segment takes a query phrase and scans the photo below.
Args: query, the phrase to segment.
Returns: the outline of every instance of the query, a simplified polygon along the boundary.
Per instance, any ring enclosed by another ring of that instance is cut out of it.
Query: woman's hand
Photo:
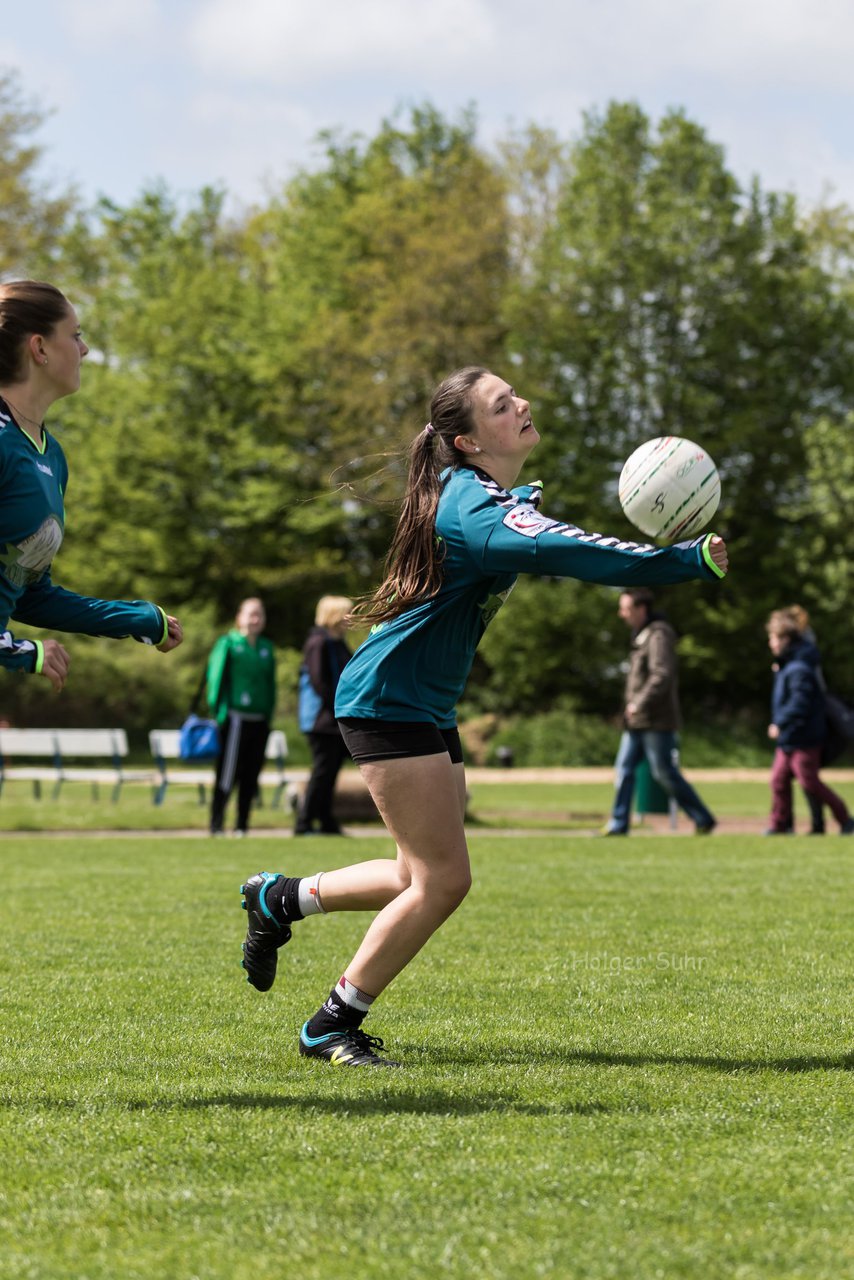
[[[70,656],[62,644],[55,640],[49,639],[42,642],[43,655],[42,668],[39,674],[50,681],[56,693],[61,691],[66,680],[70,663]]]
[[[725,573],[728,569],[728,554],[726,544],[721,537],[714,535],[709,544],[709,551],[712,559],[716,566]]]
[[[179,646],[183,640],[183,629],[178,619],[170,615],[166,615],[167,627],[167,636],[162,643],[156,646],[159,651],[165,653]]]

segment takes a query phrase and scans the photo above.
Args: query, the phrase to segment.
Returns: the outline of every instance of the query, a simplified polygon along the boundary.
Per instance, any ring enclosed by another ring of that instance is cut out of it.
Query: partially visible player
[[[46,677],[59,692],[68,675],[69,655],[59,640],[17,640],[8,629],[10,617],[29,625],[68,632],[119,638],[131,637],[167,652],[181,643],[183,635],[180,623],[154,603],[115,601],[79,596],[51,582],[51,563],[63,540],[68,469],[62,448],[44,427],[44,416],[55,401],[79,390],[81,361],[88,352],[74,309],[60,291],[49,284],[24,279],[0,285],[0,667]]]
[[[513,486],[538,437],[529,405],[505,380],[478,366],[451,374],[434,393],[430,421],[412,443],[407,491],[386,566],[386,577],[361,615],[374,628],[342,673],[334,708],[344,739],[398,848],[396,860],[376,860],[303,878],[261,872],[242,886],[249,921],[243,960],[250,983],[264,991],[274,983],[278,948],[290,938],[292,924],[307,915],[344,910],[377,911],[358,950],[324,1004],[302,1027],[299,1053],[339,1066],[396,1066],[381,1055],[382,1042],[360,1030],[372,1002],[418,952],[467,894],[471,877],[464,827],[466,783],[455,709],[484,629],[521,573],[572,577],[603,584],[626,585],[721,579],[727,570],[726,545],[712,534],[664,549],[588,532],[539,514],[540,485]]]
[[[823,691],[826,692],[826,684],[821,665],[821,658],[816,635],[811,623],[808,611],[801,604],[792,604],[782,611],[790,615],[804,642],[801,652],[802,659],[810,662],[815,668],[818,681]],[[824,806],[818,797],[804,790],[811,817],[811,835],[825,835]],[[772,670],[775,674],[779,669],[779,663],[772,663]]]
[[[772,804],[771,821],[765,835],[790,834],[793,830],[792,779],[796,778],[807,796],[814,799],[819,818],[823,819],[823,807],[827,806],[839,824],[841,835],[854,835],[854,820],[843,798],[826,785],[819,776],[823,743],[827,736],[825,689],[816,647],[804,634],[809,621],[790,608],[771,612],[766,625],[769,647],[773,656],[774,681],[771,702],[771,722],[768,727],[768,737],[776,744],[771,777]]]

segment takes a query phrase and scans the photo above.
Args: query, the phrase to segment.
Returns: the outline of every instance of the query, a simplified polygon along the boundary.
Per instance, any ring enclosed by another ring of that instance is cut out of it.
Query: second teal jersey
[[[577,526],[549,519],[538,510],[541,493],[538,484],[506,491],[484,472],[466,467],[444,473],[436,520],[436,534],[442,545],[443,584],[432,598],[375,627],[344,669],[335,699],[335,717],[404,722],[429,722],[446,729],[456,725],[456,708],[484,630],[510,592],[519,573],[572,578],[625,588],[723,576],[710,560],[708,545],[711,535],[664,548],[585,531]]]
[[[129,636],[149,644],[159,644],[167,634],[166,616],[157,605],[144,601],[113,601],[77,595],[51,582],[51,564],[63,541],[68,467],[60,444],[45,429],[40,447],[15,423],[8,405],[0,397],[0,670],[41,671],[42,642],[16,638],[7,626],[11,617],[25,624],[67,632],[123,638]]]

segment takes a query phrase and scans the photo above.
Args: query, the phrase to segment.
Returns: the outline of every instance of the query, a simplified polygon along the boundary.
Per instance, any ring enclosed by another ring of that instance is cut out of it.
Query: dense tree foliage
[[[92,230],[81,221],[70,240],[97,362],[87,373],[83,392],[62,407],[67,441],[75,456],[71,496],[75,510],[65,562],[90,589],[107,581],[119,592],[144,591],[178,602],[212,602],[224,617],[249,589],[266,596],[277,632],[296,643],[310,619],[315,596],[329,590],[359,592],[369,588],[388,539],[389,498],[401,490],[401,446],[416,428],[436,372],[476,355],[490,361],[501,351],[500,305],[506,282],[505,217],[501,179],[474,145],[472,123],[451,127],[428,111],[416,113],[409,133],[389,124],[369,144],[329,139],[326,165],[318,173],[300,174],[272,204],[236,227],[224,218],[222,193],[202,192],[194,209],[181,213],[164,191],[148,192],[129,210],[102,204]]]
[[[720,463],[724,496],[717,525],[730,541],[734,572],[723,586],[688,586],[661,595],[682,636],[683,682],[688,706],[761,717],[769,684],[762,621],[770,608],[800,598],[811,611],[836,684],[845,686],[854,547],[847,513],[854,498],[853,219],[844,207],[802,213],[793,197],[738,187],[718,146],[678,110],[653,123],[636,105],[617,103],[589,116],[574,143],[535,126],[511,137],[491,156],[478,144],[473,116],[447,122],[429,105],[384,123],[372,139],[329,134],[318,166],[299,173],[260,208],[228,216],[226,192],[205,189],[182,205],[163,187],[145,191],[128,207],[73,208],[71,198],[49,199],[31,177],[39,113],[23,107],[14,77],[0,78],[1,262],[6,273],[50,274],[77,302],[92,351],[79,394],[55,407],[70,464],[67,538],[56,567],[56,579],[93,594],[154,597],[204,630],[173,660],[177,674],[164,681],[160,664],[143,662],[138,682],[114,646],[96,645],[105,690],[134,687],[131,716],[163,718],[163,699],[143,695],[148,679],[179,702],[193,682],[212,631],[228,621],[239,598],[258,591],[268,602],[272,632],[282,645],[298,647],[320,593],[367,591],[377,578],[403,485],[405,445],[421,426],[434,382],[461,363],[488,363],[530,398],[544,439],[530,465],[546,482],[545,510],[588,527],[630,534],[616,500],[617,475],[628,452],[648,437],[672,432],[700,440]],[[558,704],[608,715],[617,709],[626,632],[615,616],[615,592],[566,581],[527,580],[489,628],[467,696],[467,710],[530,713]],[[84,720],[86,699],[80,691],[73,714]],[[26,718],[39,715],[27,693]]]
[[[767,660],[761,623],[768,610],[803,594],[815,569],[802,554],[805,521],[816,535],[832,512],[827,497],[807,476],[807,441],[820,418],[840,424],[851,401],[854,334],[850,301],[790,197],[741,192],[724,165],[721,150],[678,111],[667,115],[655,130],[637,106],[615,104],[602,116],[591,115],[579,143],[563,158],[555,216],[544,225],[526,273],[517,275],[512,297],[512,349],[521,359],[516,381],[530,388],[546,434],[535,460],[548,479],[548,511],[617,533],[630,532],[616,503],[616,482],[623,459],[644,439],[667,433],[700,440],[717,459],[723,478],[723,502],[716,524],[730,542],[734,573],[721,588],[693,586],[661,594],[685,638],[682,651],[688,694],[729,710],[754,701],[767,690]],[[590,644],[590,617],[568,634],[566,685],[588,704],[597,705],[613,649],[612,602],[583,589],[579,608],[598,616],[601,644]],[[500,618],[483,651],[495,667],[496,687],[502,686],[503,655],[514,623]],[[539,611],[547,618],[546,650],[559,641],[554,622],[564,606]],[[529,688],[535,704],[555,691],[545,661],[542,684]],[[834,618],[822,616],[821,632],[832,632]],[[619,653],[625,649],[625,635],[615,637]]]
[[[282,566],[291,559],[285,500],[299,473],[299,430],[276,431],[265,390],[254,375],[253,285],[245,266],[242,229],[230,227],[222,216],[222,195],[205,190],[192,210],[181,215],[164,192],[152,191],[127,210],[102,205],[94,233],[77,227],[75,246],[81,259],[82,310],[94,356],[81,393],[62,407],[67,449],[75,456],[69,495],[68,572],[88,590],[102,589],[106,581],[120,594],[142,593],[176,603],[214,603],[223,617],[233,612],[239,582],[274,595],[283,584]]]
[[[0,69],[0,273],[7,278],[26,273],[39,277],[52,270],[59,238],[74,203],[73,193],[52,193],[36,174],[42,149],[34,139],[44,119],[44,113],[34,104],[27,101],[16,73],[8,69]]]

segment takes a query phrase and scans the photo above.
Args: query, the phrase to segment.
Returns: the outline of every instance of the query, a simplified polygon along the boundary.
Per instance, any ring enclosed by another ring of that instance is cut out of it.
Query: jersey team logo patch
[[[534,538],[544,531],[556,527],[559,522],[539,514],[532,505],[518,505],[506,513],[503,519],[503,524],[523,536]]]

